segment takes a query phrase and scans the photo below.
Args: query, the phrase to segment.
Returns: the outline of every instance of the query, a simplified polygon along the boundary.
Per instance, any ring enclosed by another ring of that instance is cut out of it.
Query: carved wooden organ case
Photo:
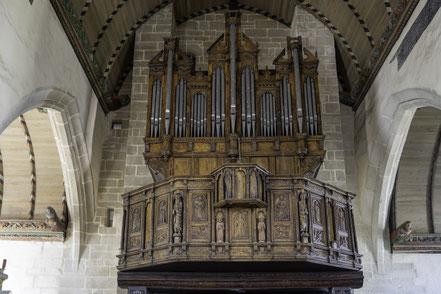
[[[124,203],[124,228],[118,269],[123,270],[163,267],[168,264],[183,264],[193,262],[276,262],[309,262],[336,268],[359,270],[361,266],[356,241],[351,201],[355,195],[312,179],[324,156],[317,73],[318,59],[302,46],[301,38],[287,38],[287,46],[274,60],[275,70],[258,70],[258,47],[241,31],[240,14],[237,10],[226,13],[225,32],[208,49],[208,72],[195,71],[194,58],[182,51],[177,38],[166,39],[164,47],[150,62],[148,109],[144,156],[156,182],[123,195]]]

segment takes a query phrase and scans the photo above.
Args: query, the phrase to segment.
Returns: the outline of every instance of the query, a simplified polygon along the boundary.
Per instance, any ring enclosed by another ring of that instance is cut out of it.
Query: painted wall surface
[[[21,114],[35,107],[42,102],[31,95],[36,89],[54,87],[70,93],[76,100],[80,114],[80,118],[83,129],[87,127],[88,110],[92,94],[92,89],[60,23],[49,1],[34,1],[32,6],[29,1],[21,0],[17,1],[0,1],[0,91],[1,95],[0,104],[0,109],[4,110],[0,118],[0,132]]]

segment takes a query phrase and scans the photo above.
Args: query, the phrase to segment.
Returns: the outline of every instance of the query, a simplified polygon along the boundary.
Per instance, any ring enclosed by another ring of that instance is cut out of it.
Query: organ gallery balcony
[[[346,269],[357,270],[361,269],[355,234],[352,207],[352,200],[354,195],[312,179],[284,176],[272,176],[258,164],[224,164],[207,177],[174,177],[157,184],[152,184],[123,195],[124,203],[124,228],[122,245],[123,253],[119,257],[118,269],[123,270],[142,268],[149,271],[170,270],[185,270],[196,264],[199,271],[212,268],[221,263],[224,270],[232,269],[238,266],[244,270],[249,271],[264,262],[265,268],[292,267],[298,263],[309,268]]]

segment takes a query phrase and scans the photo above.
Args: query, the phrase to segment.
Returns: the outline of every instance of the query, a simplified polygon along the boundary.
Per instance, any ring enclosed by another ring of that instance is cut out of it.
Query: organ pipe
[[[303,126],[303,118],[302,103],[301,99],[302,97],[301,92],[300,71],[299,58],[298,51],[297,47],[295,47],[292,54],[293,56],[294,69],[295,83],[296,106],[297,110],[297,120],[298,130],[301,134]]]
[[[206,137],[206,123],[207,119],[206,114],[206,99],[205,95],[201,93],[196,93],[198,94],[193,95],[192,99],[191,108],[191,136],[194,137]]]
[[[166,96],[165,123],[165,130],[166,134],[169,134],[170,127],[171,113],[171,99],[172,87],[173,65],[174,50],[170,49],[168,50],[167,69],[167,81]]]
[[[236,123],[236,35],[237,37],[236,30],[236,24],[231,24],[230,27],[230,84],[230,94],[231,106],[230,110],[231,124],[231,129],[232,133],[235,133],[236,127],[235,129]]]

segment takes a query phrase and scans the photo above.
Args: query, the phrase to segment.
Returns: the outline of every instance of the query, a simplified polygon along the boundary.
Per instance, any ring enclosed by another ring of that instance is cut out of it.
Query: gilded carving
[[[182,195],[178,193],[175,198],[174,200],[173,213],[173,236],[176,244],[181,242],[182,230],[183,230],[182,225],[183,208]]]
[[[140,236],[134,236],[129,239],[129,246],[128,244],[129,249],[133,248],[137,248],[140,247],[141,241],[141,240]]]
[[[338,209],[338,219],[339,229],[343,231],[346,231],[346,220],[344,208],[340,207]]]
[[[228,199],[232,198],[232,177],[230,172],[228,171],[227,171],[224,176],[224,199]]]
[[[224,221],[224,215],[222,211],[219,211],[216,216],[216,242],[219,243],[223,243],[224,241],[225,224]]]
[[[206,226],[192,226],[191,231],[191,239],[194,240],[208,240],[208,233],[209,235],[208,227]]]
[[[319,200],[314,200],[313,202],[314,218],[314,222],[318,224],[321,224],[321,213],[320,204]]]
[[[263,212],[259,212],[258,217],[257,232],[258,230],[258,241],[261,242],[265,242],[266,240],[266,230],[265,215]]]
[[[204,194],[193,195],[193,204],[192,209],[193,215],[192,219],[195,221],[205,221],[208,219],[207,212],[207,196]]]
[[[158,245],[161,244],[168,242],[167,241],[168,236],[167,231],[159,231],[161,232],[157,232],[156,241],[156,242]]]
[[[289,200],[288,195],[284,194],[282,195],[278,195],[275,199],[275,220],[278,221],[289,221],[290,219],[289,204]]]
[[[322,243],[322,244],[324,243],[323,238],[323,231],[319,230],[314,230],[314,236],[313,234],[314,240],[314,242],[317,243]]]
[[[257,177],[255,172],[252,172],[250,176],[250,198],[254,199],[258,198],[258,186]]]
[[[301,190],[299,190],[299,214],[300,232],[303,233],[308,233],[308,216],[309,214],[307,205],[306,200],[305,192]]]
[[[136,207],[132,209],[132,219],[133,217],[132,223],[131,232],[136,232],[140,231],[141,227],[141,218],[140,214],[141,212],[139,207]]]
[[[348,237],[344,236],[340,236],[339,240],[340,242],[340,247],[349,248],[348,241]]]
[[[165,200],[161,200],[158,205],[159,209],[158,221],[158,225],[162,225],[167,223],[167,201]]]
[[[242,238],[246,238],[248,237],[247,220],[247,213],[243,211],[234,214],[233,221],[233,233],[234,237],[239,239]]]
[[[290,226],[282,225],[275,225],[274,228],[274,235],[275,239],[289,239],[289,234]]]

